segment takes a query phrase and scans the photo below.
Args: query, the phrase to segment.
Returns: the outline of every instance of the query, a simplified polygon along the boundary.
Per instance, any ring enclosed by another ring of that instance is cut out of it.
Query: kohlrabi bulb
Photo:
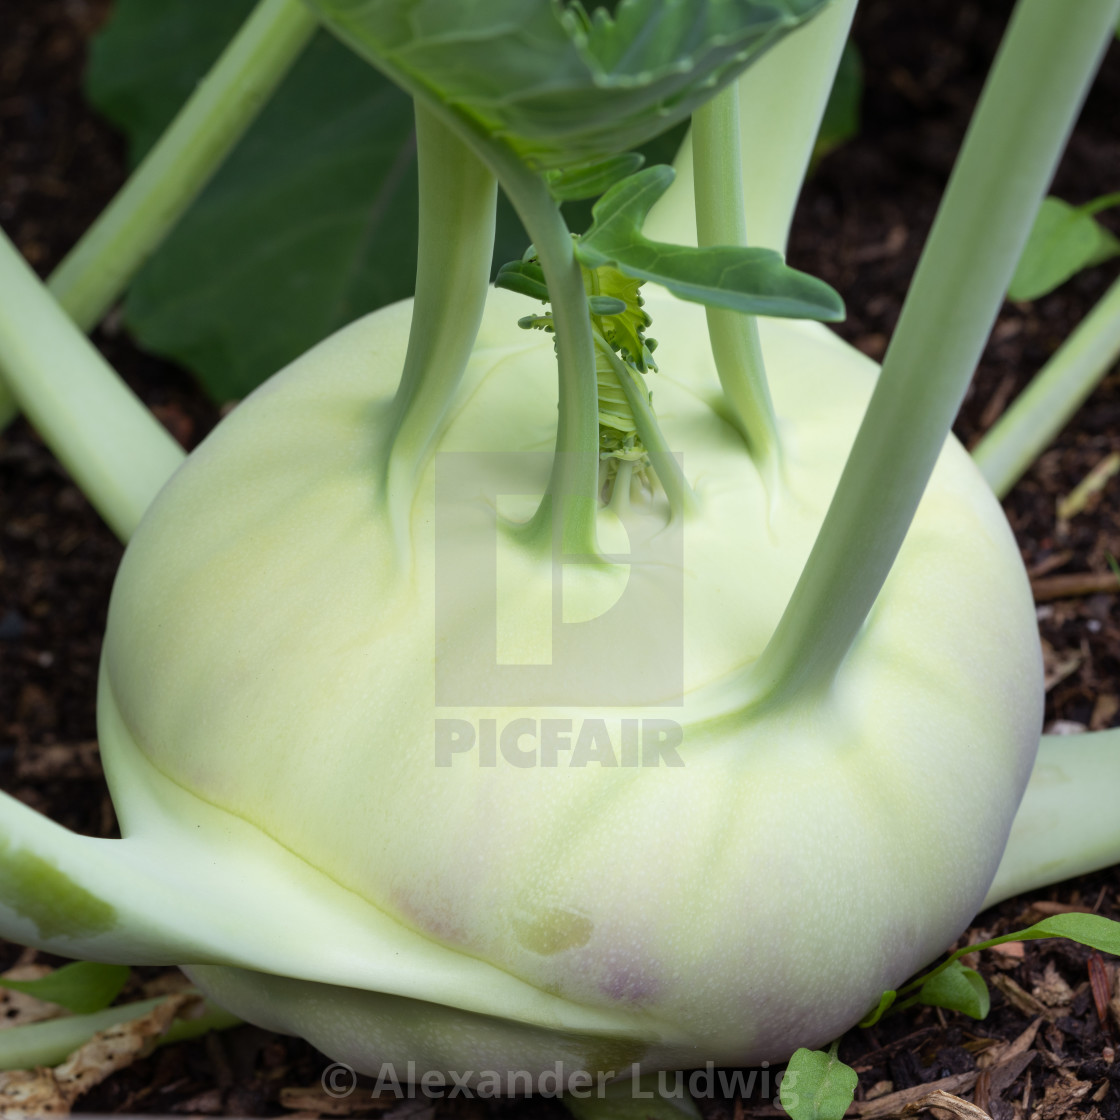
[[[766,488],[723,412],[700,307],[651,296],[660,371],[649,379],[660,424],[698,499],[694,513],[673,519],[656,486],[599,512],[599,544],[613,564],[529,550],[511,523],[544,492],[556,422],[556,369],[550,337],[517,330],[523,300],[493,292],[466,376],[410,511],[392,522],[377,478],[407,339],[409,304],[377,312],[324,342],[237,407],[166,486],[129,545],[113,594],[102,669],[102,748],[125,835],[157,835],[172,801],[179,835],[206,834],[214,858],[195,861],[180,889],[253,898],[184,963],[198,984],[245,1019],[299,1035],[362,1071],[413,1059],[421,1069],[613,1071],[776,1060],[835,1037],[958,935],[979,908],[995,871],[1039,741],[1042,689],[1035,615],[1019,553],[999,506],[965,452],[950,438],[887,583],[830,689],[775,706],[743,709],[742,675],[768,641],[808,555],[877,375],[875,365],[816,324],[762,322],[762,340],[786,453],[779,486]],[[321,944],[300,936],[317,921]]]

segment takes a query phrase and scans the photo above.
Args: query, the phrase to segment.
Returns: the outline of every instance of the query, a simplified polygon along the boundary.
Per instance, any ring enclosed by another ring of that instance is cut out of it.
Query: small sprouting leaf
[[[596,315],[603,316],[615,316],[625,313],[628,305],[622,300],[609,296],[597,295],[588,297],[588,305],[591,312]]]
[[[502,265],[495,278],[495,286],[546,302],[550,299],[542,268],[536,261],[516,260]]]
[[[628,0],[612,14],[600,5],[589,16],[579,4],[550,0],[308,0],[311,7],[340,38],[414,96],[451,106],[469,129],[502,139],[535,169],[546,170],[590,163],[634,148],[684,118],[771,47],[826,6],[828,0]]]
[[[991,948],[997,945],[1014,942],[1061,937],[1115,956],[1120,956],[1120,923],[1096,914],[1070,913],[1049,917],[1025,929],[966,946],[953,953],[948,960],[928,974],[910,981],[900,989],[900,994],[909,995],[916,992],[925,993],[931,982],[957,966],[960,958],[967,954]]]
[[[640,153],[627,152],[590,163],[548,172],[546,178],[550,192],[557,201],[570,201],[598,197],[617,181],[639,170],[645,159]]]
[[[788,267],[779,253],[769,249],[722,246],[700,249],[651,241],[642,235],[641,227],[650,209],[668,188],[675,174],[669,166],[656,166],[641,171],[614,185],[593,208],[593,225],[576,243],[576,255],[589,269],[612,265],[628,276],[660,284],[678,297],[713,307],[769,316],[836,321],[844,317],[844,305],[838,294],[823,281]]]
[[[870,1027],[876,1024],[895,1002],[897,998],[897,992],[893,990],[886,990],[882,994],[876,1006],[871,1010],[867,1016],[858,1023],[858,1027],[865,1028]]]
[[[657,369],[652,359],[652,351],[657,343],[645,337],[645,332],[652,324],[650,316],[644,309],[640,291],[643,281],[626,275],[617,269],[609,266],[602,266],[593,270],[584,269],[584,283],[589,292],[593,291],[621,302],[622,308],[601,325],[604,338],[642,373],[651,367]]]
[[[856,1072],[838,1059],[836,1042],[828,1052],[799,1049],[792,1055],[780,1085],[780,1103],[794,1120],[841,1120],[853,1100],[858,1080]]]
[[[107,1008],[122,990],[130,974],[130,969],[126,966],[88,962],[75,962],[61,967],[38,979],[22,981],[0,978],[0,987],[8,988],[63,1007],[78,1014],[90,1014]]]
[[[1120,241],[1096,221],[1093,215],[1101,210],[1120,203],[1120,193],[1102,197],[1080,207],[1074,207],[1052,196],[1044,198],[1009,287],[1008,295],[1011,300],[1030,300],[1045,295],[1083,269],[1103,262],[1120,253]]]
[[[986,983],[978,972],[955,960],[946,968],[930,976],[920,988],[917,998],[919,1003],[961,1012],[977,1020],[985,1019],[990,1009],[990,995]]]

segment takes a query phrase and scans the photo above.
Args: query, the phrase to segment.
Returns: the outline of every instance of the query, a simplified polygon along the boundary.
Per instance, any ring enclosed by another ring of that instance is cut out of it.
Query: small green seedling
[[[872,1012],[859,1023],[859,1027],[871,1027],[889,1012],[896,1012],[918,1004],[960,1012],[974,1019],[985,1019],[991,1007],[986,983],[977,971],[962,964],[960,958],[1002,944],[1059,937],[1120,957],[1120,924],[1096,914],[1070,913],[1049,917],[1023,930],[962,947],[931,971],[911,980],[901,990],[884,992]],[[857,1073],[836,1059],[838,1043],[834,1042],[828,1053],[800,1049],[790,1058],[789,1071],[782,1083],[782,1103],[796,1120],[824,1120],[842,1117],[854,1098]],[[791,1103],[787,1103],[786,1082],[790,1081]],[[793,1086],[801,1086],[801,1092],[795,1099]]]

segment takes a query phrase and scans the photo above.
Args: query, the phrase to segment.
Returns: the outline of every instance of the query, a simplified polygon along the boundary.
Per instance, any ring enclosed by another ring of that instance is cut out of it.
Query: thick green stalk
[[[785,252],[790,223],[856,6],[856,0],[833,0],[821,13],[776,44],[738,78],[742,149],[750,154],[751,165],[744,184],[746,223],[755,245]],[[696,244],[693,172],[690,134],[674,162],[678,177],[652,210],[642,229],[652,239],[687,245]]]
[[[12,1027],[0,1031],[0,1070],[24,1070],[45,1066],[55,1066],[65,1061],[75,1050],[89,1042],[96,1033],[143,1017],[161,1005],[167,996],[111,1007],[95,1013],[75,1015]],[[243,1021],[205,1000],[190,1018],[176,1019],[156,1042],[158,1046],[198,1037],[212,1030],[222,1030],[241,1025]]]
[[[12,1027],[0,1032],[0,1070],[24,1070],[61,1064],[74,1051],[89,1041],[95,1033],[145,1016],[161,1005],[166,997],[158,997],[129,1004],[107,1008],[97,1012],[60,1018]]]
[[[559,409],[556,447],[548,490],[531,526],[534,535],[554,532],[559,517],[559,540],[565,555],[595,555],[599,472],[598,395],[593,334],[580,265],[575,257],[571,235],[542,177],[528,169],[500,143],[472,135],[478,155],[490,165],[519,215],[536,250],[550,296],[559,374]],[[555,502],[562,504],[559,511],[552,510]]]
[[[990,75],[911,286],[878,383],[811,555],[770,643],[750,672],[754,697],[772,701],[827,688],[866,618],[898,552],[994,321],[1039,204],[1115,22],[1120,0],[1082,0],[1076,5],[1055,4],[1052,0],[1020,0]]]
[[[160,139],[114,199],[50,277],[50,290],[83,331],[96,325],[203,188],[265,104],[313,34],[318,24],[300,0],[262,0]],[[13,396],[0,381],[0,429],[17,413]]]
[[[727,245],[746,247],[748,243],[743,193],[738,90],[732,84],[694,113],[692,137],[698,243],[700,247]],[[755,316],[710,308],[706,312],[712,351],[721,385],[737,426],[758,469],[768,484],[776,477],[780,455],[777,424],[770,395]]]
[[[0,232],[0,359],[16,401],[107,523],[122,540],[128,539],[149,503],[185,456],[176,443],[125,385],[49,293],[8,239]]]
[[[453,104],[406,69],[390,66],[390,76],[475,152],[476,157],[490,169],[512,203],[536,249],[550,295],[559,373],[559,414],[556,449],[546,495],[527,533],[540,541],[559,524],[561,545],[568,555],[593,555],[597,553],[595,524],[598,501],[598,399],[593,337],[580,267],[575,257],[571,235],[542,175],[530,170],[503,140],[490,135],[457,111]],[[386,59],[378,59],[384,69]]]
[[[1116,810],[1116,792],[1120,787],[1120,728],[1075,735],[1044,735],[1029,783],[1012,825],[1009,839],[984,907],[1020,893],[1088,873],[1120,862],[1120,815]]]
[[[996,494],[1002,497],[1008,492],[1073,415],[1120,356],[1120,282],[1118,278],[1097,305],[1058,349],[1006,412],[988,432],[972,452],[975,461]]]
[[[495,177],[454,132],[419,102],[415,104],[420,197],[417,277],[412,324],[402,377],[395,401],[395,429],[388,456],[386,487],[392,508],[404,514],[411,503],[416,480],[470,357],[487,298],[494,242],[497,185]]]
[[[554,540],[559,525],[559,542],[566,555],[595,555],[599,468],[598,447],[598,393],[593,335],[580,265],[575,257],[571,234],[542,176],[528,168],[502,141],[484,134],[427,90],[415,89],[417,101],[423,99],[428,110],[466,143],[492,172],[516,210],[536,251],[550,295],[559,378],[559,409],[556,447],[547,492],[528,528],[528,538]],[[413,84],[401,79],[407,89]]]

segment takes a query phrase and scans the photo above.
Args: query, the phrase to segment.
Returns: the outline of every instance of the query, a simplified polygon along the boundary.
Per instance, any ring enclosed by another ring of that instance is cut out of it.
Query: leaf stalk
[[[261,0],[171,124],[120,191],[49,278],[48,286],[68,314],[84,332],[96,325],[198,195],[258,115],[313,35],[318,23],[300,0]],[[19,410],[13,395],[0,378],[0,429],[6,426]]]
[[[155,495],[185,456],[181,449],[128,388],[50,294],[6,236],[0,234],[0,352],[0,368],[4,369],[17,403],[120,540],[127,540]]]
[[[457,136],[421,102],[415,103],[420,198],[417,275],[412,321],[403,372],[394,404],[394,432],[389,442],[385,486],[395,523],[406,514],[414,494],[416,479],[461,380],[475,342],[487,297],[494,242],[497,184],[493,174]]]
[[[969,129],[909,291],[877,385],[814,547],[770,643],[748,673],[754,702],[777,702],[827,689],[856,638],[894,562],[988,336],[1041,199],[1111,34],[1120,3],[1115,0],[1087,0],[1072,7],[1047,0],[1019,0]]]
[[[743,189],[738,89],[732,84],[694,112],[692,138],[698,247],[748,245]],[[755,316],[708,307],[706,311],[710,341],[718,375],[733,418],[750,454],[771,490],[780,466],[780,441]]]
[[[1120,355],[1120,279],[1116,279],[1094,308],[1054,353],[1026,388],[986,434],[973,451],[974,460],[998,497],[1005,496],[1083,403]]]
[[[626,365],[605,340],[597,339],[596,343],[600,352],[607,358],[629,405],[638,432],[654,470],[669,500],[670,509],[674,517],[685,516],[697,510],[697,500],[685,476],[678,458],[670,449],[650,404],[645,387],[641,382],[641,375]]]
[[[556,448],[547,491],[530,524],[530,537],[547,535],[561,546],[565,555],[598,556],[596,531],[599,461],[598,385],[595,369],[595,347],[581,268],[575,254],[572,237],[542,175],[532,171],[499,141],[467,132],[481,158],[490,165],[522,221],[536,251],[550,297],[559,375],[559,409]]]

